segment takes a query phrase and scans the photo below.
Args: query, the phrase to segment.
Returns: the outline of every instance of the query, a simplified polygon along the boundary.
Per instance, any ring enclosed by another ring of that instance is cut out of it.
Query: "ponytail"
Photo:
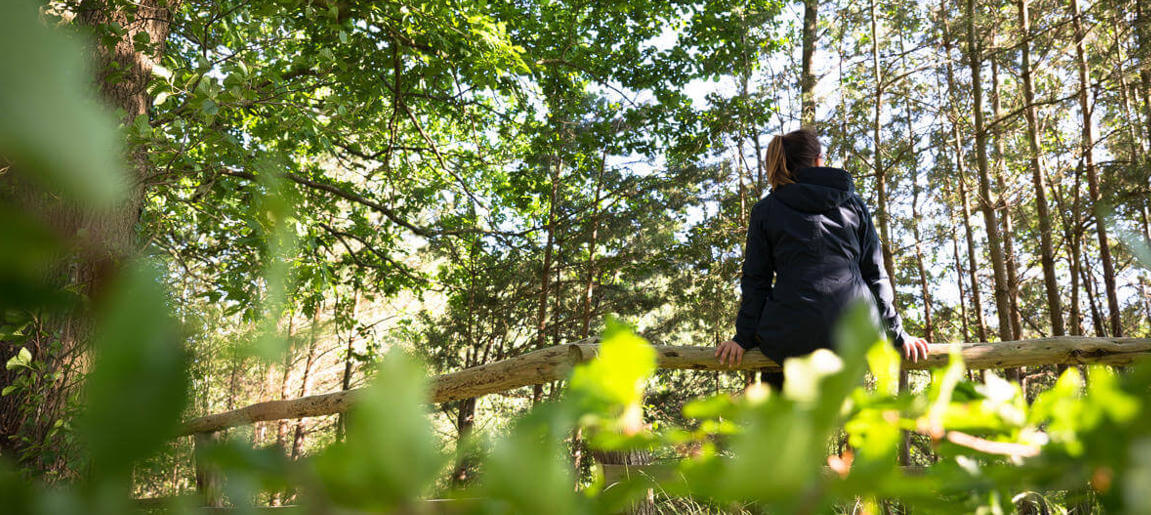
[[[773,189],[795,182],[788,169],[787,162],[786,153],[784,149],[784,136],[774,136],[767,146],[764,165],[766,170],[768,181]]]
[[[821,152],[821,145],[815,132],[809,128],[802,128],[786,134],[774,136],[767,146],[764,164],[766,170],[768,181],[773,189],[787,185],[795,182],[794,174],[798,169],[813,166]]]

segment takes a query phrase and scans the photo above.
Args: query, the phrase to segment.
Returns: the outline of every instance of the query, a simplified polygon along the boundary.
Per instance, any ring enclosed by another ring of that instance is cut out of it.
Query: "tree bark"
[[[1111,333],[1115,336],[1122,336],[1121,313],[1118,301],[1115,274],[1106,227],[1106,220],[1100,210],[1102,208],[1099,179],[1095,168],[1094,155],[1095,140],[1091,106],[1088,100],[1087,91],[1090,86],[1090,74],[1086,60],[1085,37],[1078,0],[1069,0],[1076,43],[1076,59],[1079,82],[1079,102],[1082,115],[1082,148],[1084,163],[1084,170],[1087,178],[1090,203],[1095,212],[1097,236],[1107,298]]]
[[[1007,282],[1010,328],[1010,339],[1017,340],[1021,338],[1022,328],[1018,299],[1018,277],[1012,232],[1013,232],[1010,194],[1005,177],[1007,172],[1005,151],[1002,134],[997,129],[993,138],[995,154],[994,174],[998,190],[996,209],[1001,209],[1003,248],[1007,277]],[[991,98],[993,118],[999,120],[1002,115],[1001,110],[1000,87],[998,62],[991,58],[992,82]],[[1024,373],[1021,369],[1013,368],[1004,371],[1006,378],[1021,385]]]
[[[474,429],[476,402],[476,398],[472,397],[457,401],[457,415],[456,419],[457,437],[457,452],[459,456],[452,474],[452,483],[457,486],[466,485],[471,479],[471,472],[475,465],[475,459],[465,451],[461,451],[461,448]]]
[[[557,156],[551,166],[551,190],[549,200],[549,207],[546,239],[541,272],[541,284],[537,314],[536,348],[540,349],[546,347],[548,323],[548,308],[550,277],[552,262],[553,245],[555,236],[555,207],[559,184],[561,162]],[[543,394],[542,385],[534,385],[533,390],[533,403],[538,403],[542,400]]]
[[[1001,340],[1010,340],[1012,336],[1009,293],[1007,272],[999,226],[995,210],[991,203],[990,177],[987,150],[987,137],[983,109],[982,58],[982,43],[976,39],[975,24],[975,0],[966,0],[966,24],[968,60],[971,69],[976,152],[979,181],[980,207],[983,213],[988,239],[988,248],[994,270],[994,286],[999,324],[998,332]]]
[[[1137,46],[1142,52],[1139,63],[1139,72],[1143,101],[1144,116],[1145,120],[1143,124],[1147,147],[1151,151],[1151,51],[1147,51],[1151,46],[1151,7],[1146,6],[1144,1],[1136,1],[1136,28]]]
[[[1027,136],[1030,153],[1030,163],[1036,212],[1040,235],[1040,255],[1050,322],[1053,336],[1059,336],[1065,334],[1062,303],[1056,279],[1055,256],[1053,249],[1051,219],[1046,192],[1046,182],[1040,159],[1042,148],[1034,99],[1034,88],[1032,76],[1030,48],[1031,36],[1029,8],[1029,0],[1017,0],[1021,39],[1020,44],[1022,85],[1027,123]]]
[[[1071,307],[1069,315],[1070,331],[1072,335],[1083,335],[1081,304],[1079,294],[1080,289],[1081,247],[1081,237],[1080,202],[1081,176],[1080,169],[1076,168],[1074,181],[1073,198],[1069,219],[1064,218],[1065,236],[1068,243],[1069,272],[1071,276]],[[1061,196],[1057,194],[1057,200],[1061,207],[1060,211],[1066,213]],[[1058,192],[1058,188],[1053,188],[1054,191]]]
[[[351,314],[352,326],[348,334],[344,360],[344,369],[341,381],[341,389],[345,391],[351,389],[351,385],[354,372],[353,360],[354,352],[354,345],[357,329],[356,324],[359,296],[358,286],[353,292],[351,310]],[[342,441],[346,433],[346,418],[344,414],[341,414],[337,422],[338,438]]]
[[[91,329],[91,312],[85,307],[68,313],[41,317],[35,331],[29,334],[25,345],[42,368],[42,376],[54,378],[0,398],[0,452],[13,456],[29,456],[21,465],[51,480],[66,472],[71,465],[72,445],[64,438],[67,432],[52,432],[57,421],[70,417],[69,400],[78,394],[88,363],[88,341]],[[32,185],[19,185],[20,195],[26,194],[32,208],[65,239],[77,242],[75,255],[63,256],[57,266],[58,287],[79,293],[98,306],[103,287],[114,278],[121,263],[136,251],[135,225],[144,202],[150,167],[146,148],[133,148],[125,155],[127,194],[116,207],[94,210],[58,199],[54,194]],[[124,30],[117,36],[101,39],[91,47],[95,86],[101,99],[112,109],[124,113],[119,122],[129,126],[138,116],[147,115],[153,99],[146,87],[151,78],[153,65],[162,58],[171,20],[171,10],[178,8],[179,1],[140,0],[136,14],[130,20],[126,11],[100,2],[87,0],[78,7],[75,23],[103,35],[109,25],[117,25]],[[146,53],[136,51],[134,40],[145,37],[154,44]],[[3,345],[0,358],[6,362],[19,347]],[[0,370],[0,382],[7,384],[9,372]],[[53,448],[53,453],[43,453],[32,448]],[[39,460],[49,455],[54,457],[51,462]]]
[[[952,53],[951,36],[947,20],[949,15],[945,7],[945,3],[941,1],[940,8],[940,17],[943,45],[946,57],[945,62],[946,79],[948,86],[949,106],[951,122],[951,142],[955,156],[958,190],[960,197],[961,211],[965,233],[972,304],[972,310],[975,315],[978,341],[988,342],[986,326],[984,318],[977,272],[978,268],[974,233],[971,224],[971,214],[967,191],[965,161],[962,142],[960,138],[958,92],[950,57]]]
[[[1018,281],[1017,258],[1014,248],[1013,234],[1012,203],[1006,176],[1008,172],[1006,164],[1005,147],[1002,134],[997,130],[994,136],[994,142],[996,162],[994,168],[998,192],[996,204],[1001,211],[1003,247],[1007,273],[1012,339],[1022,339],[1022,328],[1018,296]],[[999,120],[1002,115],[998,62],[993,59],[991,63],[992,75],[992,110],[994,119]]]
[[[924,305],[925,329],[925,338],[930,342],[935,341],[934,325],[932,315],[932,304],[929,281],[924,263],[922,248],[922,240],[918,222],[919,218],[918,205],[920,190],[918,178],[918,174],[913,172],[913,179],[912,224],[915,241],[916,262],[920,279],[921,293]]]
[[[1080,268],[1081,278],[1083,282],[1085,292],[1088,299],[1088,303],[1096,336],[1102,337],[1106,336],[1106,331],[1104,319],[1101,309],[1096,300],[1098,297],[1098,285],[1089,263],[1085,260]]]
[[[896,285],[897,283],[890,244],[890,226],[887,202],[886,177],[882,155],[881,117],[884,88],[883,75],[880,66],[878,45],[879,33],[875,0],[869,0],[870,19],[872,70],[875,83],[874,104],[872,126],[874,151],[872,164],[876,179],[876,192],[877,198],[876,213],[879,223],[880,242],[886,270],[892,287],[893,297],[898,298]],[[905,465],[910,462],[910,432],[903,431],[900,449],[900,462]],[[899,388],[902,392],[908,388],[908,379],[906,371],[901,369],[899,379]]]
[[[962,261],[960,257],[959,246],[959,240],[956,228],[952,224],[951,231],[955,266],[956,282],[959,292],[959,302],[961,321],[961,338],[965,340],[971,338],[968,321],[966,293],[964,285]],[[954,220],[953,214],[949,219]]]
[[[818,14],[819,0],[804,0],[804,16],[802,40],[802,68],[800,82],[802,108],[801,113],[801,123],[805,126],[813,126],[815,122],[815,110],[814,89],[816,82],[813,67],[813,61],[818,35]]]
[[[597,248],[600,225],[600,209],[603,174],[605,169],[607,152],[605,148],[602,154],[598,172],[595,181],[595,188],[593,196],[593,204],[591,219],[591,232],[588,244],[588,260],[584,287],[580,337],[589,338],[593,311],[594,285],[597,272],[596,265]]]
[[[302,374],[300,388],[300,397],[304,397],[308,396],[311,388],[311,370],[314,364],[316,352],[320,307],[317,307],[312,319],[307,356]],[[294,431],[293,443],[291,450],[291,458],[294,460],[299,458],[302,453],[302,449],[306,435],[303,420],[297,419]]]
[[[873,142],[875,149],[873,157],[873,167],[876,179],[877,208],[876,213],[879,223],[879,230],[885,267],[892,285],[893,293],[897,293],[896,280],[890,243],[890,220],[887,203],[886,176],[882,155],[881,119],[884,90],[883,77],[880,65],[878,45],[878,32],[876,6],[875,0],[869,2],[871,17],[870,24],[871,32],[872,67],[875,84],[874,102],[872,126],[873,134]]]
[[[957,343],[965,364],[972,369],[995,369],[1019,366],[1098,363],[1119,366],[1129,365],[1151,354],[1151,338],[1095,338],[1076,336],[1063,336],[1020,341]],[[537,350],[522,355],[439,376],[432,381],[428,401],[435,403],[471,398],[534,384],[545,383],[565,376],[576,364],[595,358],[599,345],[591,340]],[[229,412],[210,415],[186,421],[181,435],[217,431],[230,427],[277,419],[332,415],[349,409],[360,390],[354,389],[290,400],[262,402]],[[703,371],[724,371],[768,368],[779,371],[780,367],[757,350],[747,351],[741,365],[733,367],[722,364],[714,357],[715,346],[688,346],[654,345],[658,368]],[[902,367],[914,370],[926,370],[946,366],[949,362],[949,349],[952,344],[931,344],[929,356],[916,362],[904,361]]]

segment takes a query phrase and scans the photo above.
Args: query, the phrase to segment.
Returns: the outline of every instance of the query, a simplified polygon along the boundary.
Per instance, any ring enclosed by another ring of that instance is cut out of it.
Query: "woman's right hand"
[[[904,359],[909,361],[916,362],[921,358],[926,359],[930,352],[927,340],[923,338],[910,337],[905,340],[903,347],[903,351]]]

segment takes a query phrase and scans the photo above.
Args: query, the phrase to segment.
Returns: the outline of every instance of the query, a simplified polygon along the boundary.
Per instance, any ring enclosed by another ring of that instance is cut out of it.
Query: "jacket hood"
[[[796,182],[776,188],[771,192],[775,197],[788,206],[801,212],[814,213],[821,213],[837,207],[848,201],[854,192],[853,182],[850,175],[845,170],[831,167],[809,167],[795,171],[795,178]]]

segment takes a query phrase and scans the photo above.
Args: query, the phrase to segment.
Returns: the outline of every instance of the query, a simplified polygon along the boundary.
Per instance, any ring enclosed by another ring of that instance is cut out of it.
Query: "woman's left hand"
[[[741,364],[744,352],[744,348],[732,340],[727,340],[718,345],[715,355],[721,363],[731,366],[735,366]]]

